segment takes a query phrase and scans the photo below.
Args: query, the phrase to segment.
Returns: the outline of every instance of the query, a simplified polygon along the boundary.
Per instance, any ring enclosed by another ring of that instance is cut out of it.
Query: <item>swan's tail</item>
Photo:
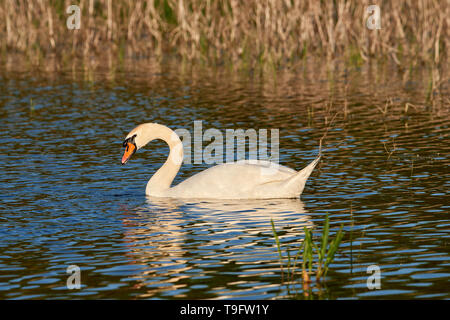
[[[288,190],[289,190],[293,197],[299,197],[303,191],[306,182],[313,171],[315,167],[319,161],[321,157],[321,153],[320,151],[318,157],[307,166],[301,170],[296,174],[292,177],[287,180],[284,187]]]

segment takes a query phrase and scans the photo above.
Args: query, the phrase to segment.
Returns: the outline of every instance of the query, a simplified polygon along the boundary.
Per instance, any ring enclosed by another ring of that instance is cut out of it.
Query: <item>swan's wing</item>
[[[320,153],[317,158],[304,168],[291,177],[285,181],[283,181],[280,187],[286,191],[291,193],[295,195],[300,195],[303,191],[305,184],[321,157]]]
[[[253,193],[257,191],[257,187],[268,183],[285,181],[297,173],[295,170],[266,161],[248,160],[222,164],[214,166],[194,175],[170,189],[173,196],[186,197],[227,198],[254,197]]]
[[[171,197],[190,198],[242,199],[285,198],[298,198],[302,191],[306,181],[320,158],[320,156],[299,172],[289,168],[272,162],[261,160],[245,160],[217,165],[196,174],[170,189],[167,195]]]
[[[231,162],[215,166],[203,171],[206,174],[213,176],[221,176],[226,179],[239,180],[245,181],[245,185],[251,185],[253,186],[270,182],[284,180],[288,179],[297,173],[297,171],[270,161],[260,160],[242,160],[235,162]],[[243,180],[245,179],[251,179],[249,180]]]
[[[291,175],[297,173],[295,170],[288,167],[277,164],[276,163],[264,160],[248,159],[250,160],[240,160],[236,162],[232,163],[228,163],[230,164],[234,164],[250,166],[255,166],[261,170],[262,169],[269,169],[271,168],[286,174]]]

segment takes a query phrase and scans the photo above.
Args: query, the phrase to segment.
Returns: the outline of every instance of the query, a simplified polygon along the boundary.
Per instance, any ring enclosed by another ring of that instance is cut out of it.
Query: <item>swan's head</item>
[[[125,150],[122,160],[122,164],[126,163],[136,151],[145,146],[149,142],[155,139],[161,139],[168,143],[171,150],[172,158],[178,164],[182,162],[183,158],[183,146],[181,141],[177,134],[166,126],[155,123],[145,123],[138,126],[131,131],[130,132],[123,143]]]
[[[127,137],[123,143],[123,147],[125,147],[124,156],[123,154],[122,161],[122,165],[126,163],[137,150],[137,148],[135,140],[137,135],[134,135],[130,137]]]
[[[125,139],[123,143],[123,147],[125,148],[124,154],[122,158],[122,164],[125,164],[131,157],[135,152],[145,145],[145,134],[144,129],[145,129],[143,125],[141,125],[130,131],[130,132]]]

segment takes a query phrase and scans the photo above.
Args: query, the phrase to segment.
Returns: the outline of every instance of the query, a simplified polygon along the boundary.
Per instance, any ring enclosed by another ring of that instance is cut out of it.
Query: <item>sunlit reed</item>
[[[188,61],[197,61],[218,64],[236,64],[252,67],[260,65],[288,65],[312,55],[330,58],[342,57],[357,65],[372,58],[388,58],[400,65],[407,66],[424,62],[437,65],[445,64],[450,40],[449,29],[450,9],[447,1],[434,0],[420,1],[341,1],[289,0],[280,1],[196,0],[90,0],[68,1],[36,0],[24,1],[2,0],[0,4],[0,45],[4,54],[15,52],[24,53],[36,61],[54,54],[62,58],[69,54],[91,60],[97,58],[106,51],[113,51],[116,57],[141,57],[174,55]],[[74,3],[81,8],[81,29],[69,30],[66,26],[66,8]],[[374,4],[380,6],[381,20],[381,30],[371,30],[365,25],[368,17],[367,7]]]

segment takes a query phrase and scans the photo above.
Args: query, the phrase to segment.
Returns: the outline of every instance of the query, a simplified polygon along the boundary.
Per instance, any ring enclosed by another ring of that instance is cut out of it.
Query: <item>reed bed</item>
[[[25,54],[36,64],[43,63],[43,59],[56,56],[62,63],[75,57],[100,64],[104,61],[102,55],[107,51],[114,59],[176,56],[188,61],[198,61],[209,64],[235,64],[253,67],[260,65],[282,66],[292,64],[310,55],[331,59],[343,57],[357,63],[362,63],[370,59],[391,59],[400,66],[412,63],[428,63],[438,66],[447,62],[450,45],[449,27],[450,15],[449,2],[440,0],[374,1],[260,0],[132,0],[0,0],[0,45],[3,58],[11,53]],[[69,30],[66,25],[68,15],[65,8],[75,3],[81,8],[81,29]],[[373,4],[379,5],[381,16],[381,30],[371,30],[365,25],[369,14],[365,8]]]

